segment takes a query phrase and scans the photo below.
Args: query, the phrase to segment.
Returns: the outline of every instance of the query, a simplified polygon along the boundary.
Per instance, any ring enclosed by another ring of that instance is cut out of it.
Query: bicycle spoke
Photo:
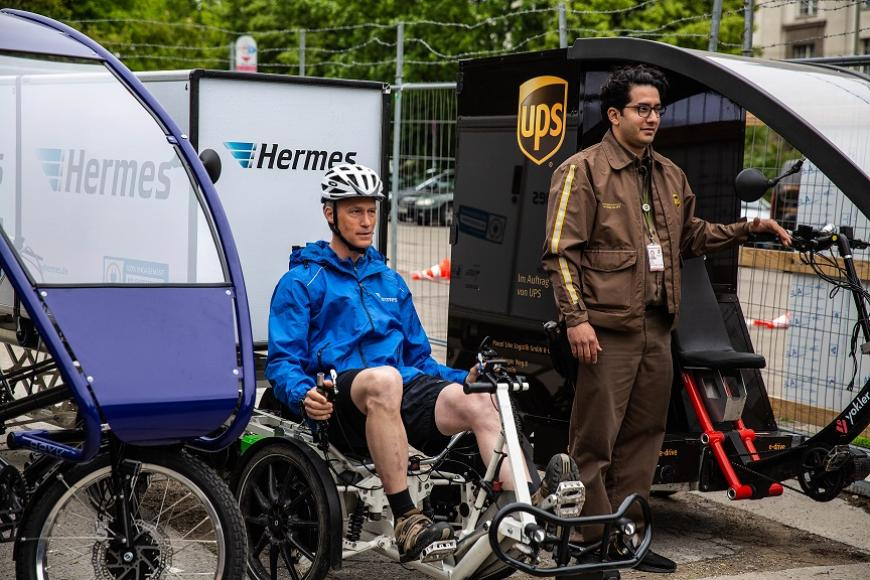
[[[271,505],[267,497],[264,495],[257,482],[252,482],[251,489],[257,502],[262,510],[268,510],[271,506]]]
[[[262,551],[269,542],[269,537],[268,530],[264,529],[257,543],[252,550],[252,555],[257,558],[259,558],[259,556]]]
[[[276,550],[274,544],[270,550],[269,554],[270,562],[270,572],[271,580],[278,580],[277,572],[278,570],[278,554]]]
[[[309,561],[314,562],[315,556],[312,554],[295,538],[291,536],[288,536],[288,541],[293,544],[293,546],[301,552]]]
[[[293,559],[286,544],[281,544],[281,553],[285,563],[291,575],[294,580],[299,580],[299,576],[294,567],[292,561]]]
[[[164,490],[163,495],[158,513],[157,519],[155,525],[159,526],[160,522],[161,515],[162,515],[166,500],[168,493],[168,485],[164,486]]]
[[[278,482],[274,470],[274,466],[270,463],[267,467],[267,482],[268,496],[271,504],[276,504],[279,498],[278,489]]]
[[[311,496],[311,488],[307,488],[295,498],[288,503],[283,505],[284,509],[292,509],[300,503],[304,499]]]

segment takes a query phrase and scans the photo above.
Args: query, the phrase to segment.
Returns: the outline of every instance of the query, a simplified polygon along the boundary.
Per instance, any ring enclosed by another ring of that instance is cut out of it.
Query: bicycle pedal
[[[558,486],[554,493],[555,498],[554,513],[560,517],[578,517],[585,502],[585,486],[579,481],[562,481]]]
[[[429,545],[422,550],[420,557],[420,562],[427,562],[440,561],[453,554],[456,551],[457,545],[455,538],[448,540],[442,540],[434,542]]]

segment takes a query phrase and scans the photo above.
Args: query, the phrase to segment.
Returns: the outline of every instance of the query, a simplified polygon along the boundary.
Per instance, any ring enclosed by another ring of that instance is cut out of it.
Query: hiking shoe
[[[395,538],[400,556],[400,562],[405,563],[422,557],[422,561],[431,561],[443,559],[453,553],[456,547],[453,530],[450,525],[444,522],[435,523],[427,516],[415,509],[397,518],[394,530]]]
[[[541,485],[532,496],[532,501],[533,505],[539,506],[549,495],[555,492],[561,482],[570,481],[580,481],[579,469],[575,461],[567,453],[560,453],[553,456],[547,465]]]

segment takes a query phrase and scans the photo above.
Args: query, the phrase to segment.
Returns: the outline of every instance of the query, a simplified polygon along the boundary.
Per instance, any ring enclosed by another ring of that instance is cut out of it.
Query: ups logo
[[[539,76],[524,82],[519,89],[519,104],[517,118],[517,139],[519,147],[523,154],[537,164],[542,164],[559,150],[564,139],[568,84],[566,80],[553,76]]]

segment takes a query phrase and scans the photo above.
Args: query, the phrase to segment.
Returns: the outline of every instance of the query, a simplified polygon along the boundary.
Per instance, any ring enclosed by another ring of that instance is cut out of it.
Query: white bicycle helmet
[[[321,184],[322,192],[321,203],[340,201],[344,199],[359,197],[371,197],[378,201],[384,200],[382,180],[373,169],[359,164],[342,164],[329,169],[323,178]]]

